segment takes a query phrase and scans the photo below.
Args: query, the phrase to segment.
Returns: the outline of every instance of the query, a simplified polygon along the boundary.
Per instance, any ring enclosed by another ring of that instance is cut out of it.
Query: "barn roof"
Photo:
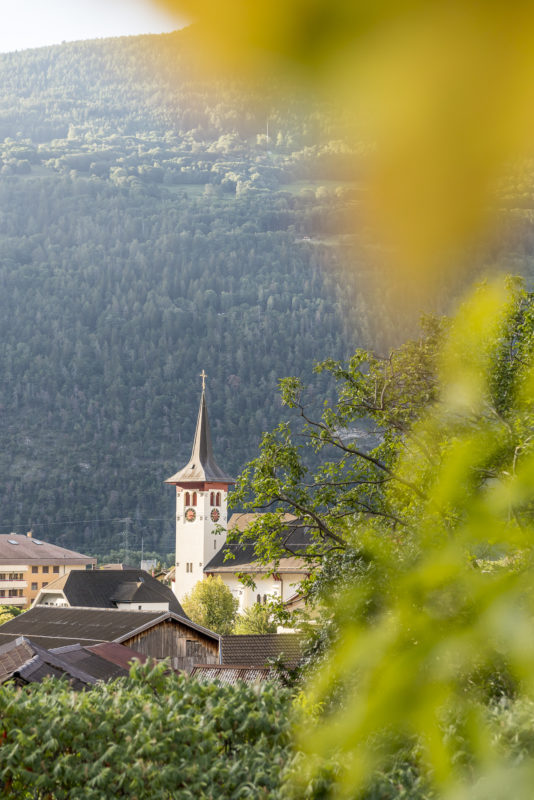
[[[86,646],[95,645],[104,642],[122,642],[143,631],[168,620],[181,624],[217,641],[221,638],[215,633],[193,622],[187,618],[167,611],[136,611],[101,608],[89,608],[50,606],[35,606],[26,612],[15,617],[0,626],[0,644],[14,639],[22,635],[30,637],[40,645],[48,649],[76,643]]]

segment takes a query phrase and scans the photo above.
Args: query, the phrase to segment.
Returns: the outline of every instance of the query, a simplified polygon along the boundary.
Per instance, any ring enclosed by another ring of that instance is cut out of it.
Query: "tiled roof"
[[[0,683],[2,683],[11,676],[18,667],[30,660],[34,656],[34,652],[29,643],[26,639],[20,637],[13,642],[0,646]]]
[[[221,664],[230,665],[265,667],[269,667],[269,662],[282,656],[282,663],[289,669],[296,668],[302,656],[302,637],[298,634],[288,633],[284,634],[268,634],[223,636],[221,640]]]
[[[218,641],[219,636],[186,618],[168,611],[136,611],[101,608],[89,608],[50,606],[36,606],[0,626],[0,644],[14,639],[22,635],[30,637],[44,647],[53,648],[76,643],[89,646],[105,642],[122,642],[136,633],[151,627],[165,620],[173,620]]]
[[[76,607],[115,608],[117,602],[142,603],[167,603],[169,610],[183,617],[187,617],[176,597],[170,588],[153,578],[148,572],[138,569],[126,570],[93,570],[89,571],[71,570],[61,585],[55,581],[51,583],[42,591],[46,594],[60,587],[69,604]]]
[[[0,564],[62,564],[67,565],[96,564],[96,559],[34,538],[23,535],[9,534],[0,534]]]
[[[67,677],[73,688],[79,689],[96,683],[98,678],[74,664],[70,664],[59,655],[52,653],[25,637],[21,637],[0,647],[1,681],[4,682],[12,678],[17,678],[25,682],[40,682],[45,676],[60,677]]]

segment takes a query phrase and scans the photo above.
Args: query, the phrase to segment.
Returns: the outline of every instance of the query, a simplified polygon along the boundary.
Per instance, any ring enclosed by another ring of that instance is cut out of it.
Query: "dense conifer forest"
[[[353,310],[333,240],[343,236],[343,216],[353,212],[359,188],[348,168],[348,147],[328,129],[325,115],[296,95],[282,108],[250,98],[246,85],[192,77],[189,32],[76,43],[0,56],[0,460],[1,532],[32,530],[46,540],[99,555],[123,546],[166,553],[173,549],[173,494],[162,482],[188,459],[197,411],[201,369],[206,369],[215,452],[226,469],[236,473],[254,453],[262,432],[278,422],[277,379],[285,374],[309,375],[314,361],[326,356],[347,357],[357,342],[368,342],[370,330],[363,300]]]
[[[161,483],[189,457],[197,409],[201,368],[209,375],[209,404],[216,455],[227,470],[236,473],[255,453],[262,433],[280,420],[277,380],[288,373],[307,379],[316,360],[348,357],[356,346],[378,346],[400,340],[405,332],[376,299],[370,303],[364,278],[370,267],[364,243],[347,250],[361,189],[355,164],[366,157],[366,146],[348,147],[348,129],[299,92],[253,97],[246,82],[223,80],[193,71],[194,43],[188,30],[171,34],[74,43],[0,56],[0,491],[3,532],[32,530],[46,540],[98,555],[123,547],[169,553],[173,548],[173,493]],[[503,188],[503,202],[513,209],[518,194],[527,211],[510,221],[506,242],[494,245],[513,253],[514,266],[528,275],[532,236],[529,216],[530,180]],[[319,381],[315,392],[319,404],[328,389]],[[345,271],[349,262],[354,278],[349,292]]]

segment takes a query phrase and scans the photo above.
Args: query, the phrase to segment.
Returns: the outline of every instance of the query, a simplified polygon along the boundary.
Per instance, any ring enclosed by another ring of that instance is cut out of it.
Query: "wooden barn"
[[[48,650],[78,643],[85,647],[107,642],[114,642],[124,645],[145,656],[159,660],[168,658],[173,669],[190,672],[194,664],[216,664],[219,660],[219,647],[220,637],[215,633],[193,622],[187,618],[168,611],[128,611],[105,608],[37,606],[0,626],[0,646],[21,636],[31,638],[32,642]]]

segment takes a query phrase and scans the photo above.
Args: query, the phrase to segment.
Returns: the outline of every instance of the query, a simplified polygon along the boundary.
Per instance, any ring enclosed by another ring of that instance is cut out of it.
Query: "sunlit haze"
[[[169,32],[182,26],[183,22],[160,9],[148,0],[3,0],[2,0],[0,0],[2,23],[0,27],[0,52],[8,52],[77,40],[140,34]]]

